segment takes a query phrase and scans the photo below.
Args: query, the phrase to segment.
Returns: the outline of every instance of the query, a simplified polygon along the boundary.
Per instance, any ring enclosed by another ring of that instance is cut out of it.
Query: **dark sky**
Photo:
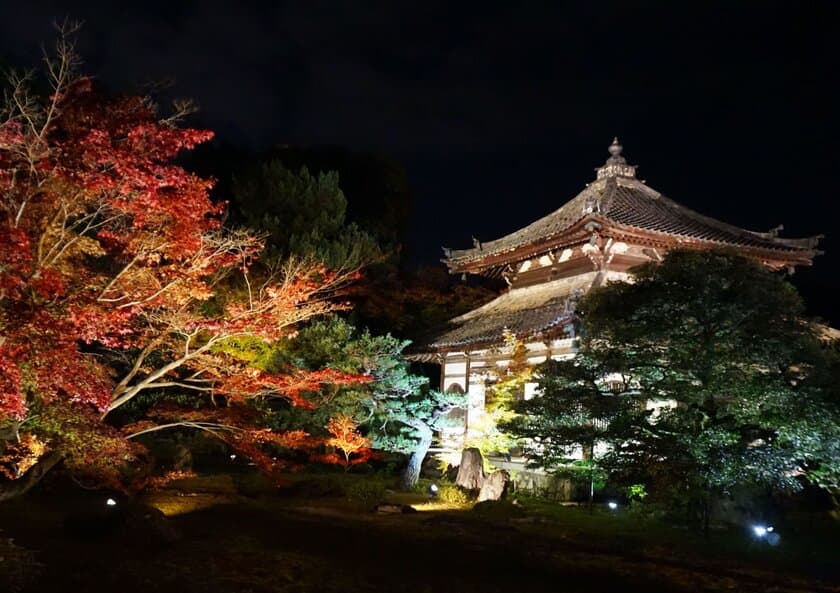
[[[785,224],[785,237],[826,233],[823,247],[828,253],[794,276],[813,312],[839,324],[840,232],[836,171],[840,162],[840,128],[837,115],[840,20],[836,2],[704,2],[693,8],[685,2],[466,2],[424,3],[304,0],[292,3],[155,1],[84,3],[31,1],[0,4],[0,56],[17,65],[34,64],[40,44],[51,37],[50,22],[68,15],[87,21],[80,40],[87,71],[120,90],[147,80],[175,79],[177,92],[201,104],[200,123],[217,131],[222,141],[258,149],[276,144],[332,144],[387,153],[405,165],[417,197],[410,246],[417,260],[436,261],[440,246],[467,247],[472,234],[486,241],[512,231],[559,207],[592,180],[614,134],[625,144],[625,155],[651,186],[694,210],[757,231]]]

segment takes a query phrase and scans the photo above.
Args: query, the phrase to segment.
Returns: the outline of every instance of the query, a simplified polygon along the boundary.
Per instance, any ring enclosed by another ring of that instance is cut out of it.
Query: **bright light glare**
[[[772,528],[768,528],[764,526],[758,525],[753,526],[753,531],[756,536],[760,538],[765,536],[769,532],[767,531],[772,531]]]
[[[116,506],[117,502],[112,498],[108,498],[105,504],[108,506]]]
[[[455,510],[463,510],[471,508],[471,504],[442,502],[435,500],[423,503],[418,503],[411,505],[416,510],[422,512],[450,511]]]
[[[429,487],[429,491],[433,494],[437,493],[439,489],[437,485],[435,484],[431,484]]]
[[[237,454],[231,454],[230,457],[231,460],[235,460],[237,456],[235,455]]]
[[[618,504],[616,502],[610,501],[609,503],[608,501],[608,506],[611,510],[615,510],[618,508]]]

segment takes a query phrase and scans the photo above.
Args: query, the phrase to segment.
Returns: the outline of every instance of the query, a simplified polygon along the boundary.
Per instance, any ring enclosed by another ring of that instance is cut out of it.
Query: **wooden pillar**
[[[471,399],[471,395],[469,390],[470,382],[470,352],[465,352],[466,361],[465,366],[465,385],[464,387],[466,399],[466,407],[464,417],[464,446],[466,446],[467,436],[468,438],[469,422],[470,410],[472,406]]]
[[[470,352],[465,352],[466,363],[465,364],[465,383],[464,388],[465,392],[469,392],[470,380],[470,374],[471,370],[470,365]]]

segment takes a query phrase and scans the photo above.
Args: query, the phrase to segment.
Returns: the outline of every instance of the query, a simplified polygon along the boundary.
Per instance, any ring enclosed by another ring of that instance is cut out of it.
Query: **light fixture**
[[[428,488],[428,492],[431,497],[436,497],[438,493],[439,489],[439,488],[436,484],[432,483]]]
[[[117,504],[116,500],[112,498],[108,498],[105,503],[106,505],[112,507],[117,505]]]
[[[610,510],[615,510],[618,508],[618,504],[616,502],[612,501],[606,503]]]

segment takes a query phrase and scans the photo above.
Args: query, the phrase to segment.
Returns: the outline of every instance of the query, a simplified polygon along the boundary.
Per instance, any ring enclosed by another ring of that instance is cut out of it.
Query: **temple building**
[[[508,365],[509,355],[504,346],[504,335],[511,334],[526,345],[529,364],[572,355],[575,347],[575,302],[588,291],[611,281],[627,280],[629,269],[646,262],[659,262],[671,248],[711,249],[731,247],[773,269],[791,271],[797,266],[811,266],[820,236],[793,240],[778,236],[782,226],[765,233],[745,230],[696,213],[659,193],[636,177],[636,167],[627,163],[617,138],[608,149],[610,155],[605,164],[596,170],[596,178],[575,197],[550,214],[521,229],[493,241],[481,242],[475,239],[473,248],[458,250],[443,249],[447,257],[443,260],[452,274],[475,274],[505,279],[508,290],[485,305],[454,318],[431,337],[413,347],[413,358],[441,364],[440,389],[468,392],[469,406],[464,418],[466,431],[483,414],[485,400],[485,382],[492,376],[491,369]],[[525,398],[533,397],[535,385],[526,385]]]

